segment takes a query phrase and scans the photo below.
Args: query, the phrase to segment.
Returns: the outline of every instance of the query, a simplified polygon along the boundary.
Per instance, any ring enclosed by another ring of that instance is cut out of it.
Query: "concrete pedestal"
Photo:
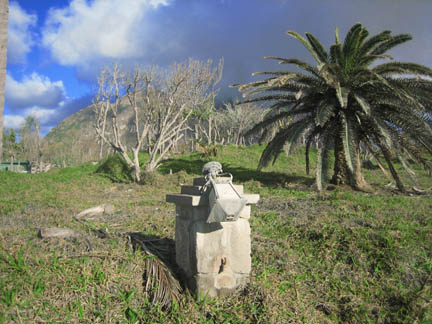
[[[244,287],[248,282],[251,269],[251,249],[249,220],[250,216],[251,205],[257,203],[260,195],[252,194],[243,194],[243,186],[235,186],[236,190],[247,201],[247,205],[243,208],[237,221],[207,223],[209,212],[208,197],[207,193],[201,194],[201,187],[205,182],[204,178],[196,178],[193,186],[182,186],[180,194],[171,194],[166,196],[166,201],[176,203],[176,261],[187,276],[188,286],[199,295],[207,295],[213,297],[226,295]]]

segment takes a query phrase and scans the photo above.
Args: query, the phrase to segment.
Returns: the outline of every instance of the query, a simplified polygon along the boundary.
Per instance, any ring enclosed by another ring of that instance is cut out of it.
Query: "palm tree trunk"
[[[334,166],[334,173],[330,183],[337,185],[343,185],[347,184],[350,185],[349,174],[347,168],[347,164],[344,153],[344,149],[342,139],[338,136],[336,136],[334,146],[334,155],[335,159]]]
[[[4,116],[4,110],[5,88],[6,73],[7,51],[8,24],[8,18],[9,10],[8,6],[9,4],[8,0],[0,0],[0,161],[3,157],[3,138]]]
[[[354,171],[352,182],[352,187],[357,190],[371,192],[372,188],[370,186],[366,181],[361,171],[361,158],[360,145],[357,145],[356,154],[356,158],[355,156],[356,161]]]
[[[335,156],[334,170],[334,174],[330,182],[336,185],[348,185],[355,190],[370,192],[372,189],[365,180],[361,171],[360,146],[357,146],[355,159],[356,161],[353,172],[348,169],[347,162],[345,157],[344,148],[342,140],[338,135],[335,138],[334,156]]]

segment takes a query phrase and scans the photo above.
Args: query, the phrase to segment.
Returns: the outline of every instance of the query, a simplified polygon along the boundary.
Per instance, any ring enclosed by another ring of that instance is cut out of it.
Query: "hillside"
[[[168,309],[152,304],[143,290],[143,274],[148,256],[138,252],[134,253],[121,233],[138,232],[149,238],[163,239],[168,248],[175,236],[175,207],[165,202],[165,194],[179,192],[180,184],[190,184],[207,160],[198,154],[180,155],[164,162],[152,183],[141,185],[113,182],[101,174],[95,174],[96,166],[85,165],[74,168],[55,169],[45,174],[0,173],[0,322],[11,323],[210,323],[400,323],[432,323],[432,245],[432,199],[430,191],[422,195],[403,195],[386,186],[387,180],[378,169],[365,170],[365,176],[376,192],[372,194],[357,192],[344,188],[335,188],[318,197],[313,185],[313,177],[304,173],[304,151],[280,159],[262,172],[256,172],[256,165],[263,148],[259,146],[242,147],[220,146],[216,160],[222,162],[224,170],[233,173],[234,183],[245,185],[245,192],[258,193],[261,197],[259,204],[252,209],[251,223],[252,239],[252,270],[250,284],[241,294],[221,299],[196,299],[184,292],[179,303]],[[40,227],[58,227],[74,229],[83,235],[77,239],[43,239],[36,237]],[[77,222],[73,218],[79,211],[105,203],[113,204],[114,211],[84,222]],[[422,188],[431,188],[432,180],[423,171],[416,169]]]
[[[89,106],[69,116],[51,130],[44,138],[46,153],[47,158],[59,165],[74,165],[85,162],[97,160],[99,149],[95,132],[94,125],[96,116],[93,106]],[[123,136],[125,136],[127,145],[131,145],[133,140],[132,135],[127,132],[132,114],[129,110],[119,107],[119,118],[120,127],[124,132]],[[108,119],[107,133],[109,133],[110,124]]]

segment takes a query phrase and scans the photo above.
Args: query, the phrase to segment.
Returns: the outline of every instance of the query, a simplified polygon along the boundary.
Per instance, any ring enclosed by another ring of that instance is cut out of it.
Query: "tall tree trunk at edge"
[[[7,51],[8,25],[9,4],[8,0],[0,0],[0,160],[4,159],[3,158],[3,138],[4,116],[5,87],[6,73]]]

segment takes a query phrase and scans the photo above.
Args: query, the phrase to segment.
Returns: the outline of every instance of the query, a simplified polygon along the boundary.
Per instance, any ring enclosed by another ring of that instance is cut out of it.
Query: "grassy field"
[[[275,165],[260,172],[255,171],[262,147],[229,147],[219,148],[217,160],[223,163],[224,170],[233,173],[235,183],[244,183],[246,192],[260,193],[261,201],[252,210],[252,269],[250,285],[241,294],[227,298],[197,300],[185,293],[181,301],[168,309],[152,305],[143,292],[143,265],[147,256],[142,253],[133,253],[126,239],[122,235],[97,236],[95,230],[102,230],[106,233],[138,232],[150,237],[174,239],[175,207],[165,202],[165,194],[179,192],[179,184],[190,184],[207,160],[198,154],[177,156],[164,162],[154,180],[145,185],[114,182],[106,176],[95,173],[97,166],[86,165],[75,168],[57,169],[45,174],[36,175],[0,173],[0,323],[318,323],[432,323],[432,193],[430,189],[421,195],[412,194],[403,195],[386,186],[387,180],[378,169],[365,170],[365,177],[377,192],[373,193],[354,192],[347,188],[332,188],[319,197],[315,191],[313,177],[304,175],[304,155],[300,152],[289,157],[282,156]],[[67,227],[83,233],[79,239],[40,239],[37,234],[40,227]],[[72,217],[84,209],[106,203],[114,205],[114,212],[84,223],[76,222]],[[432,178],[416,169],[422,188],[432,188]]]

